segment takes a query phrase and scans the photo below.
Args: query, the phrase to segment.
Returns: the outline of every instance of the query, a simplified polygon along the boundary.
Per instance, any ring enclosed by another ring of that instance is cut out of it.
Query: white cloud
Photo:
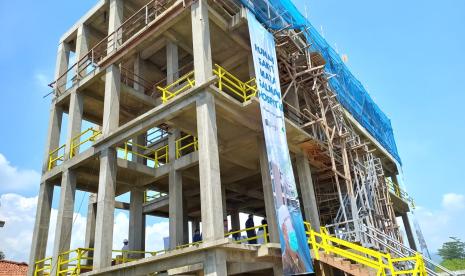
[[[443,195],[442,204],[445,209],[453,211],[458,211],[465,208],[465,196],[460,194],[450,193],[446,193],[448,194]]]
[[[463,212],[460,211],[465,207],[465,196],[460,194],[448,193],[443,195],[442,200],[442,205],[440,209],[433,210],[427,207],[419,206],[416,208],[415,213],[417,219],[419,223],[429,249],[431,253],[437,252],[438,248],[452,236],[465,240],[465,221],[463,218]]]
[[[0,219],[6,221],[4,228],[0,228],[0,238],[1,236],[0,250],[6,254],[7,259],[18,261],[28,261],[35,219],[37,202],[37,196],[33,197],[25,197],[18,194],[8,193],[0,196],[0,201],[2,204],[0,208]],[[169,236],[169,225],[167,220],[146,225],[146,251],[157,251],[163,249],[163,237]],[[129,220],[128,211],[117,211],[115,217],[113,235],[113,249],[121,249],[123,240],[128,238]],[[71,237],[71,249],[83,247],[85,242],[86,218],[78,213],[74,213],[72,236]],[[58,210],[52,208],[51,212],[50,225],[46,252],[46,256],[52,255]]]
[[[35,190],[39,187],[40,175],[39,173],[33,170],[29,170],[19,169],[11,165],[4,155],[0,153],[0,193],[29,191]]]

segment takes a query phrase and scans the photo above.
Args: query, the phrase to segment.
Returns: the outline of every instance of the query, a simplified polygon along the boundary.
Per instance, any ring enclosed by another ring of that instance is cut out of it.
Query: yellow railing
[[[57,165],[58,160],[59,161],[63,162],[65,157],[65,150],[66,144],[63,144],[63,145],[51,151],[49,154],[48,170],[50,170]]]
[[[410,204],[412,208],[415,208],[415,203],[412,197],[410,197],[408,193],[405,190],[401,189],[399,185],[394,183],[393,181],[388,178],[385,178],[385,181],[390,191],[391,191],[401,199],[405,201]]]
[[[168,195],[165,193],[158,192],[154,191],[146,190],[144,192],[144,203],[146,203],[162,197]],[[153,192],[153,194],[148,193],[150,192]]]
[[[158,254],[165,252],[163,251],[147,251],[127,250],[112,250],[113,253],[119,253],[121,254],[111,259],[115,262],[115,265],[123,263],[131,262],[142,258],[145,258],[147,254],[150,256],[154,256]]]
[[[42,275],[44,276],[48,276],[51,274],[52,262],[52,257],[48,257],[41,260],[35,262],[34,271],[34,276]]]
[[[215,64],[215,69],[213,70],[214,74],[219,78],[217,84],[219,90],[228,93],[237,98],[238,97],[241,102],[245,102],[255,96],[257,92],[257,88],[255,82],[255,78],[252,79],[246,82],[241,81],[236,77],[230,73],[224,68],[217,64]]]
[[[157,168],[164,164],[168,163],[169,161],[168,145],[155,149],[155,150],[145,146],[137,144],[131,141],[126,141],[123,148],[120,147],[119,150],[123,151],[123,159],[129,160],[129,155],[138,156],[148,161],[152,161],[154,163],[154,167]]]
[[[198,150],[198,142],[197,137],[190,135],[186,135],[176,140],[176,158],[178,158],[182,156],[183,155],[182,151],[187,149],[191,149],[192,152]]]
[[[155,162],[155,169],[163,164],[167,164],[169,161],[169,147],[170,146],[166,145],[155,150],[154,152],[155,158],[154,156]]]
[[[218,77],[216,84],[219,90],[229,94],[235,98],[242,102],[248,101],[253,97],[257,95],[257,87],[255,77],[246,82],[242,81],[218,64],[215,64],[215,68],[213,70],[214,75]],[[157,86],[157,88],[162,94],[162,102],[165,103],[172,98],[181,93],[195,86],[194,70],[181,77],[173,83],[166,86],[165,87]]]
[[[309,245],[311,245],[315,258],[319,260],[321,251],[327,254],[333,254],[355,262],[369,267],[377,271],[377,275],[415,275],[426,276],[426,269],[421,255],[417,253],[417,256],[404,258],[392,258],[389,254],[380,252],[331,236],[325,227],[321,227],[320,234],[311,228],[309,223],[304,222]],[[414,264],[413,268],[404,270],[398,268],[394,264],[403,263],[410,267],[413,262]]]
[[[82,272],[92,271],[92,265],[87,264],[88,260],[94,259],[88,253],[94,250],[91,248],[76,248],[78,249],[66,251],[62,253],[58,256],[57,269],[57,276],[74,275],[80,275],[81,271]]]
[[[162,102],[165,103],[172,98],[181,93],[195,86],[195,84],[194,71],[191,71],[180,78],[174,82],[164,87],[158,86],[157,85],[157,89],[162,93]]]
[[[88,129],[76,136],[72,138],[71,142],[70,153],[70,158],[71,158],[80,152],[76,152],[76,148],[77,149],[82,145],[88,142],[93,142],[95,141],[97,136],[99,136],[102,132],[93,128],[88,128]],[[85,136],[89,134],[90,134],[90,136],[86,138],[84,138],[81,142],[81,138],[85,137]]]
[[[267,231],[268,225],[266,224],[262,225],[238,230],[236,231],[232,231],[225,234],[225,237],[233,238],[234,242],[237,243],[250,243],[250,241],[256,241],[257,244],[267,244],[269,240],[268,233],[268,229]],[[256,231],[256,232],[255,236],[249,237],[246,238],[241,235],[242,232],[246,232],[246,237],[247,235],[247,231],[251,231],[252,230]],[[262,233],[258,233],[261,231],[262,229]]]

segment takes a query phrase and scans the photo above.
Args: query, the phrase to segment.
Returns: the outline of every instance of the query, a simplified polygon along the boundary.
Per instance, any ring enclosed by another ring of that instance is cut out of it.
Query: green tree
[[[461,241],[458,238],[454,237],[450,237],[451,241],[445,242],[439,250],[438,253],[443,259],[444,260],[461,259],[465,259],[465,243]]]
[[[0,260],[1,260],[5,259],[5,255],[2,250],[1,252],[0,250]]]
[[[463,270],[465,270],[465,259],[448,259],[441,262],[441,265],[448,269],[452,271]]]

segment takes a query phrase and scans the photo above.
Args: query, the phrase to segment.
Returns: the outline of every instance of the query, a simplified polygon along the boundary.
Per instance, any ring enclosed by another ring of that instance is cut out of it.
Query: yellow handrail
[[[401,199],[409,203],[412,208],[415,208],[415,203],[412,197],[410,197],[408,193],[405,190],[401,189],[399,185],[394,183],[393,181],[387,178],[385,178],[385,181],[388,187],[391,191]]]
[[[64,161],[65,153],[65,148],[66,144],[64,144],[55,149],[50,152],[49,155],[48,170],[50,170],[57,165],[56,162],[59,161]],[[63,153],[59,154],[62,149]],[[56,154],[56,158],[55,156]]]
[[[135,255],[144,256],[144,259],[146,254],[151,254],[149,255],[154,256],[162,252],[158,251],[147,251],[129,250],[112,250],[113,253],[121,253],[121,256],[117,256],[111,259],[115,261],[116,264],[123,263],[125,263],[133,261],[140,259],[141,258],[132,257]]]
[[[304,222],[308,238],[308,242],[314,253],[315,259],[320,260],[320,252],[321,248],[326,254],[334,254],[372,268],[376,270],[378,275],[387,275],[387,271],[389,275],[417,275],[426,276],[427,274],[423,259],[420,253],[413,257],[397,258],[392,258],[389,254],[379,252],[375,250],[366,248],[362,246],[331,236],[325,227],[320,227],[320,233],[313,230],[308,222]],[[413,262],[415,264],[413,268],[405,270],[399,269],[393,264],[397,263],[401,263],[402,261],[408,265]]]
[[[260,238],[263,238],[263,244],[267,244],[269,240],[267,230],[268,226],[267,224],[263,224],[263,225],[256,226],[248,228],[238,230],[229,232],[225,234],[225,238],[230,236],[234,237],[234,234],[240,234],[240,233],[258,229],[258,230],[263,229],[263,234],[259,235],[256,235],[252,237],[243,239],[242,238],[234,240],[235,243],[239,243],[248,242],[254,240],[259,241]]]
[[[162,92],[162,102],[165,103],[170,99],[183,92],[195,86],[194,71],[192,71],[184,75],[174,82],[164,87],[158,86],[156,88]]]
[[[56,276],[65,276],[70,274],[73,275],[80,275],[82,270],[92,270],[93,266],[83,263],[83,261],[92,260],[93,258],[88,256],[89,252],[95,250],[92,248],[78,248],[76,249],[67,251],[59,254],[58,258],[57,267],[57,271]],[[72,257],[69,256],[72,255]]]
[[[70,158],[71,158],[77,154],[79,153],[75,151],[77,147],[78,148],[82,145],[90,141],[90,142],[94,142],[95,141],[97,136],[99,136],[102,132],[99,130],[95,129],[91,127],[79,134],[72,138],[71,142],[70,151]],[[80,141],[81,137],[82,137],[88,133],[92,133],[90,137],[87,138],[82,141]]]
[[[43,275],[50,275],[51,273],[52,261],[52,257],[48,257],[41,260],[39,260],[35,262],[34,271],[34,276]]]
[[[215,68],[213,72],[218,78],[217,86],[220,91],[226,92],[233,95],[239,97],[242,103],[255,96],[257,92],[257,88],[255,82],[255,78],[252,79],[246,82],[242,81],[232,74],[230,73],[224,68],[217,64],[215,64]]]
[[[166,145],[159,148],[158,148],[154,151],[155,167],[156,168],[160,166],[160,164],[167,164],[169,161],[169,147],[170,146]]]
[[[190,135],[186,135],[176,140],[176,158],[180,158],[182,155],[182,150],[189,148],[192,148],[194,152],[198,150],[198,142],[197,137]],[[192,138],[192,141],[185,145],[182,145],[181,143],[186,140]]]

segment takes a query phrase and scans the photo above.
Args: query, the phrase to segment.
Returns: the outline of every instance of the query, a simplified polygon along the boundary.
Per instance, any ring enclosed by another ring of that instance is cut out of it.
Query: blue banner
[[[256,19],[249,10],[247,16],[254,63],[255,75],[258,88],[261,113],[268,161],[274,196],[274,203],[276,211],[282,255],[283,269],[284,275],[291,275],[313,273],[313,267],[299,203],[295,180],[291,163],[286,136],[285,125],[278,70],[274,37]]]

